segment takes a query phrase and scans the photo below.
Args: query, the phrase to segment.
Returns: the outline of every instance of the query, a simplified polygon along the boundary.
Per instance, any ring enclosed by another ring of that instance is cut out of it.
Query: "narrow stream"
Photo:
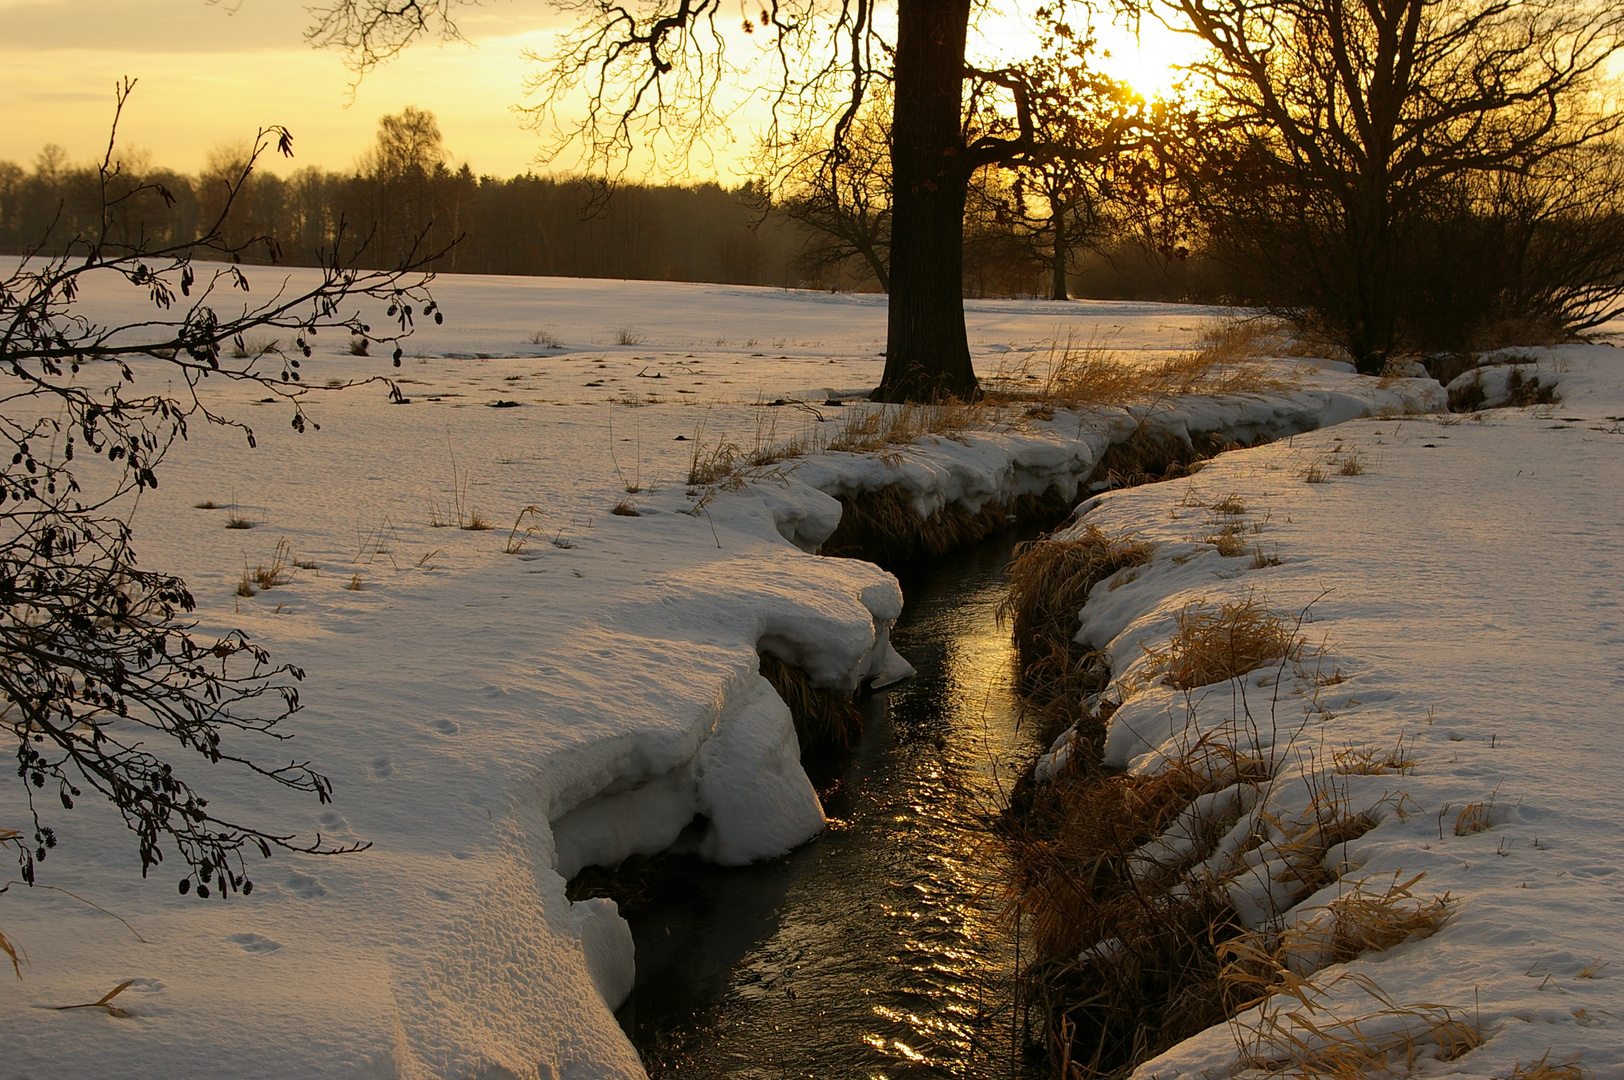
[[[752,1080],[934,1077],[1011,1078],[1023,1075],[1012,990],[1017,942],[1002,918],[1005,856],[984,825],[1021,769],[1039,749],[1016,725],[1012,646],[993,620],[1015,536],[1005,536],[935,562],[926,573],[903,581],[907,604],[893,641],[919,672],[915,679],[866,701],[863,738],[843,772],[824,789],[830,827],[820,838],[771,864],[728,870],[688,860],[649,875],[644,893],[622,902],[636,941],[637,985],[619,1016],[653,1076],[737,1077]]]

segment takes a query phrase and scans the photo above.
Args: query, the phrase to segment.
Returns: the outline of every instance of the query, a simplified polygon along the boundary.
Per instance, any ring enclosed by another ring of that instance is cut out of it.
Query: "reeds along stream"
[[[732,870],[671,858],[642,876],[622,870],[618,892],[636,940],[637,986],[620,1016],[652,1075],[749,1078],[1006,1077],[1026,1075],[1019,1018],[1012,1004],[1018,942],[1003,916],[1008,867],[987,820],[1003,807],[1009,787],[1039,749],[1018,727],[1010,636],[994,619],[1014,538],[1003,536],[945,558],[904,584],[908,604],[893,640],[920,672],[912,681],[865,701],[862,741],[824,788],[829,830],[783,860]]]

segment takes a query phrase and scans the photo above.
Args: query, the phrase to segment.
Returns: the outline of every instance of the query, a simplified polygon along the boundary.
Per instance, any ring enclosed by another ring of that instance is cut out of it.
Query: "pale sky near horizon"
[[[119,0],[0,0],[0,117],[0,158],[30,167],[46,142],[61,144],[74,164],[98,158],[105,147],[115,84],[122,75],[140,79],[121,126],[120,146],[148,151],[153,164],[195,173],[213,148],[250,139],[260,125],[285,124],[294,134],[295,159],[270,166],[282,174],[308,164],[335,171],[349,170],[373,139],[379,117],[412,104],[435,113],[455,163],[467,162],[476,173],[503,176],[548,169],[535,163],[539,134],[524,128],[512,107],[523,101],[524,48],[544,52],[563,19],[543,0],[499,0],[459,10],[458,24],[471,44],[420,41],[397,60],[366,75],[351,101],[351,75],[336,52],[313,50],[302,38],[308,19],[304,4],[283,0]],[[1169,33],[1139,49],[1127,33],[1102,25],[1101,38],[1111,42],[1118,74],[1145,91],[1167,85],[1167,62],[1189,54],[1183,42]],[[699,164],[694,178],[740,183],[745,176],[725,147],[709,169]],[[991,26],[988,36],[1016,40],[1025,35],[1022,26],[1007,22]],[[739,130],[736,145],[746,146],[749,133]]]

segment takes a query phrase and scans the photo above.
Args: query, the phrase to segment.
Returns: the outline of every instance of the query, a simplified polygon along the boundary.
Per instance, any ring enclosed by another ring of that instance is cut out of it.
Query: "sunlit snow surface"
[[[0,922],[32,960],[0,993],[7,1034],[0,1076],[637,1076],[642,1071],[607,1007],[630,985],[629,934],[606,902],[570,906],[560,871],[666,847],[697,812],[711,822],[701,851],[721,863],[776,856],[819,830],[823,816],[796,758],[787,712],[755,672],[762,643],[833,688],[899,667],[885,640],[902,598],[891,576],[863,563],[808,554],[839,519],[833,494],[902,483],[922,510],[1077,484],[1106,446],[1147,419],[1124,409],[916,445],[900,455],[808,459],[704,503],[684,483],[694,443],[773,441],[804,434],[858,406],[824,404],[874,386],[881,370],[882,299],[712,286],[443,277],[435,288],[448,320],[408,341],[400,370],[326,339],[303,370],[308,383],[394,373],[411,404],[390,404],[377,384],[326,396],[309,407],[321,430],[293,434],[286,409],[240,387],[208,387],[210,406],[253,424],[259,443],[197,423],[131,517],[143,566],[185,575],[205,633],[238,627],[307,674],[291,743],[251,748],[259,758],[307,757],[335,782],[331,807],[193,769],[221,807],[272,827],[375,846],[342,858],[277,857],[254,868],[254,897],[203,901],[176,895],[177,866],[140,880],[133,843],[107,807],[49,815],[62,837],[40,880],[72,893],[13,887],[0,902]],[[1424,773],[1403,783],[1429,810],[1370,838],[1394,865],[1427,870],[1443,854],[1419,852],[1439,803],[1494,789],[1523,830],[1571,840],[1497,860],[1493,833],[1441,846],[1501,875],[1536,857],[1567,872],[1474,910],[1423,949],[1472,944],[1451,954],[1451,993],[1501,962],[1479,945],[1563,902],[1562,931],[1607,952],[1611,893],[1594,842],[1617,836],[1604,755],[1585,761],[1584,789],[1539,775],[1575,758],[1560,740],[1609,742],[1605,700],[1618,698],[1617,564],[1616,439],[1588,421],[1624,411],[1599,351],[1562,353],[1607,396],[1574,404],[1588,420],[1559,432],[1524,414],[1446,430],[1441,449],[1420,449],[1421,420],[1355,424],[1375,463],[1370,475],[1288,493],[1268,525],[1287,565],[1253,577],[1348,581],[1316,610],[1362,678],[1383,682],[1392,702],[1337,711],[1377,739],[1433,706],[1436,731],[1463,735],[1425,763],[1456,785],[1433,794]],[[984,372],[1070,336],[1148,355],[1185,346],[1207,314],[1162,304],[970,302],[971,345]],[[1311,368],[1293,391],[1221,401],[1161,402],[1150,422],[1281,435],[1366,414],[1439,407],[1436,383],[1371,381]],[[236,597],[243,571],[271,561],[279,540],[301,564],[286,585]],[[1485,587],[1417,615],[1376,602],[1392,588],[1404,602],[1476,577]],[[127,978],[126,1018],[48,1008],[94,1000]],[[533,504],[537,529],[517,555],[504,552],[516,514]],[[18,787],[0,788],[0,825],[27,825]],[[92,290],[91,310],[140,312],[119,297]],[[1478,878],[1452,877],[1447,860],[1434,874],[1465,896]],[[160,361],[142,361],[136,382],[170,378]],[[1580,794],[1599,820],[1586,826],[1566,804]],[[1539,1015],[1575,1025],[1565,998]],[[1499,732],[1496,750],[1473,750],[1480,732]],[[1203,569],[1202,589],[1237,588]],[[281,272],[253,271],[261,295]],[[1443,772],[1451,754],[1479,773]],[[226,530],[231,507],[255,527]],[[1300,437],[1259,455],[1298,453]],[[477,513],[490,531],[456,529]],[[1144,503],[1145,528],[1167,509]],[[1429,542],[1429,519],[1452,539]],[[610,513],[624,499],[642,516]]]

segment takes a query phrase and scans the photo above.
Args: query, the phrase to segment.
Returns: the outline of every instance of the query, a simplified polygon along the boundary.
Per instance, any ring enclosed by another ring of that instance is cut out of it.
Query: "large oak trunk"
[[[962,233],[967,184],[961,115],[968,0],[902,0],[899,6],[892,141],[893,193],[887,359],[877,400],[894,401],[973,397],[979,389],[967,345],[962,296]]]

